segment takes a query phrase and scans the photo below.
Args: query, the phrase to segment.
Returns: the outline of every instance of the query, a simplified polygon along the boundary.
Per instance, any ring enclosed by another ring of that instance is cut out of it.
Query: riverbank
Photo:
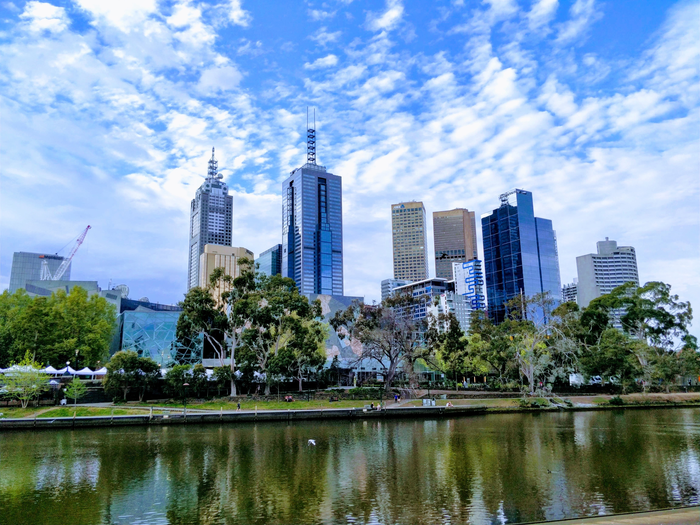
[[[700,507],[695,506],[676,509],[670,509],[655,511],[639,512],[581,518],[575,518],[558,521],[538,522],[532,522],[523,525],[640,525],[697,525],[700,521]]]
[[[442,405],[430,406],[413,406],[414,400],[399,404],[388,405],[380,409],[372,409],[370,404],[358,407],[306,408],[291,408],[296,403],[289,403],[290,408],[283,410],[278,409],[244,408],[239,409],[223,402],[217,407],[209,408],[210,403],[185,407],[180,406],[132,407],[124,413],[122,408],[105,406],[93,407],[62,407],[29,417],[0,419],[0,430],[109,427],[114,426],[208,424],[242,423],[272,421],[339,420],[414,418],[447,418],[493,414],[526,412],[535,413],[656,408],[700,408],[700,400],[698,394],[674,394],[675,399],[661,397],[665,394],[655,394],[653,398],[645,397],[640,400],[622,399],[623,404],[610,404],[612,398],[605,402],[575,402],[570,399],[553,398],[541,404],[538,399],[529,399],[527,404],[514,399],[506,399],[500,404],[495,400],[483,400],[478,404],[457,403],[450,401],[454,406],[447,406],[444,400]]]

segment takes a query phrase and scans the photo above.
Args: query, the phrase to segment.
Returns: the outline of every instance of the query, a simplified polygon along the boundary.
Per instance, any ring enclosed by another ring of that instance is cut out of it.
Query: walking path
[[[612,515],[596,517],[582,518],[577,518],[553,522],[554,521],[542,522],[538,523],[550,525],[700,525],[700,506],[657,511]]]

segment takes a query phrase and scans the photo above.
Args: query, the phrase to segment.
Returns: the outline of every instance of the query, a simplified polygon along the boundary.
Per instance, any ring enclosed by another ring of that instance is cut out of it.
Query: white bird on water
[[[311,445],[315,446],[316,444],[315,440],[313,439],[309,439],[307,443],[307,446],[311,446]]]

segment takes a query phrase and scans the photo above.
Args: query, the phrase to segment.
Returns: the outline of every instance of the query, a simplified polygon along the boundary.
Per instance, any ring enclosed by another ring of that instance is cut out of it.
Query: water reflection
[[[659,508],[700,502],[700,409],[675,409],[551,414],[515,414],[441,420],[335,422],[225,426],[138,428],[3,434],[0,438],[0,521],[10,523],[141,523],[145,524],[244,523],[509,523]],[[316,439],[317,447],[307,446],[308,438]]]

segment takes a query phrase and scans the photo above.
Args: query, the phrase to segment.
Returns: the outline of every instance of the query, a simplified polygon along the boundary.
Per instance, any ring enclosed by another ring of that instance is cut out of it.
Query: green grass
[[[110,408],[78,407],[77,408],[65,406],[64,407],[56,408],[38,415],[39,418],[73,417],[74,413],[77,417],[92,416],[128,415],[148,415],[149,412],[142,410],[132,410],[115,408],[115,409]]]
[[[281,401],[245,400],[240,401],[241,410],[263,410],[278,410],[333,409],[361,408],[374,402],[375,407],[378,401],[366,400],[343,400],[331,403],[326,399],[317,399],[308,401],[304,400],[296,400],[292,402],[283,402],[283,395]],[[208,402],[192,404],[187,404],[187,409],[208,410],[218,411],[222,409],[225,411],[233,411],[237,409],[237,403],[226,400],[214,400]],[[183,408],[183,403],[159,403],[157,406],[166,408],[179,409]],[[138,406],[154,406],[151,404],[147,404],[143,403]],[[393,404],[393,399],[392,401],[389,405]]]
[[[17,418],[32,417],[38,412],[45,409],[47,407],[30,407],[26,408],[16,407],[0,407],[1,418]]]

